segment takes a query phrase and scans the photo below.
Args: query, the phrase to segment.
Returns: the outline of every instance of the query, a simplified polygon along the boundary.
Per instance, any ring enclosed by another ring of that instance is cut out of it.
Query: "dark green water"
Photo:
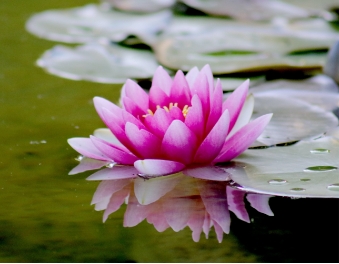
[[[73,159],[77,154],[66,143],[67,138],[90,135],[94,129],[103,126],[93,107],[92,100],[93,96],[101,96],[116,102],[119,96],[119,86],[70,81],[49,75],[34,65],[37,58],[46,50],[53,47],[56,43],[36,38],[25,31],[24,24],[31,14],[53,8],[65,8],[84,5],[90,1],[80,0],[35,0],[31,1],[15,0],[1,0],[0,5],[1,16],[0,53],[0,184],[0,262],[291,262],[339,262],[339,205],[337,200],[307,199],[292,200],[283,198],[271,198],[271,206],[275,216],[269,217],[249,209],[250,216],[254,221],[251,225],[238,220],[232,215],[231,233],[224,236],[224,241],[219,245],[213,231],[207,241],[203,236],[198,244],[191,240],[191,231],[187,229],[179,233],[169,230],[159,234],[151,225],[144,222],[133,228],[122,228],[123,209],[110,216],[106,224],[102,224],[102,212],[96,212],[89,204],[98,183],[84,181],[90,173],[69,176],[67,172],[78,163]]]

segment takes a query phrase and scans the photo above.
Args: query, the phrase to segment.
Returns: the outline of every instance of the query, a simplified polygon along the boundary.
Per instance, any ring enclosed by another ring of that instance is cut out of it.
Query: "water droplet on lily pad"
[[[306,190],[303,188],[293,188],[289,190],[292,190],[290,191],[297,192],[301,192]]]
[[[277,185],[287,184],[286,183],[288,182],[286,180],[282,179],[273,179],[267,182],[270,184]]]
[[[333,171],[339,168],[335,167],[336,166],[311,166],[313,167],[309,167],[305,169],[304,168],[304,172],[322,172]]]
[[[313,149],[309,151],[313,154],[323,154],[330,153],[330,150],[328,149],[319,148],[317,149]]]
[[[334,183],[336,184],[332,184],[327,187],[329,190],[334,191],[339,191],[339,183]]]

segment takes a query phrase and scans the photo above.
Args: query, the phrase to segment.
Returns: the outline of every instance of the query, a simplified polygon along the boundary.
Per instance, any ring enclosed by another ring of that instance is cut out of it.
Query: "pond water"
[[[102,224],[102,212],[98,212],[89,204],[99,182],[84,180],[92,173],[88,172],[69,176],[68,172],[78,163],[74,158],[78,155],[67,143],[68,137],[88,137],[95,128],[104,126],[94,109],[92,101],[93,96],[101,96],[114,102],[118,100],[121,86],[72,81],[50,75],[34,65],[35,61],[44,51],[53,47],[56,43],[36,38],[26,32],[24,26],[30,15],[48,9],[80,6],[90,2],[83,0],[37,0],[33,1],[3,0],[0,4],[2,29],[1,33],[0,96],[1,155],[0,160],[0,198],[2,202],[0,217],[0,262],[339,262],[339,206],[338,199],[296,199],[276,197],[270,199],[270,206],[275,216],[261,214],[247,205],[251,223],[246,223],[240,220],[231,212],[231,233],[224,236],[223,242],[219,244],[213,231],[208,240],[202,236],[198,244],[191,239],[191,231],[187,228],[179,232],[168,229],[160,234],[154,227],[144,221],[133,228],[123,228],[124,205],[106,221]]]

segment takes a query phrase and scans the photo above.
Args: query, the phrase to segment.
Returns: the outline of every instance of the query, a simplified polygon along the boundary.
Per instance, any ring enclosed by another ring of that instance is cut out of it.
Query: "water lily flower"
[[[142,89],[138,84],[131,80],[127,80],[122,90],[121,101],[122,108],[100,97],[94,97],[95,109],[110,131],[109,137],[106,133],[99,132],[89,138],[72,138],[67,141],[76,151],[89,158],[109,162],[119,165],[134,166],[134,177],[138,174],[152,177],[171,174],[182,171],[187,175],[204,179],[227,180],[228,176],[225,171],[214,166],[217,163],[229,161],[238,156],[250,146],[263,131],[271,118],[272,114],[267,114],[249,122],[253,108],[253,97],[248,94],[249,81],[244,81],[223,103],[223,94],[221,84],[218,79],[215,85],[210,67],[207,65],[199,71],[196,67],[192,69],[185,75],[179,69],[173,80],[161,66],[156,70],[149,93]],[[116,167],[119,178],[132,178],[129,174]]]

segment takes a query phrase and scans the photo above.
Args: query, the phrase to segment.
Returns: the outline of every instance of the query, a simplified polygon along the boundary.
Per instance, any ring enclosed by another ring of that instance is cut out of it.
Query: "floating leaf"
[[[124,83],[128,78],[141,79],[150,78],[154,73],[158,65],[153,55],[150,51],[127,48],[112,44],[106,45],[95,43],[90,43],[75,48],[71,48],[59,45],[45,52],[36,64],[53,74],[66,78],[76,80],[86,80],[104,83]]]
[[[254,192],[284,196],[295,197],[308,197],[339,198],[339,162],[338,158],[339,154],[339,141],[331,137],[326,137],[315,140],[303,141],[291,146],[281,147],[274,147],[267,149],[250,149],[235,159],[235,166],[227,167],[226,171],[230,173],[231,177],[237,184],[241,185],[241,189]],[[316,149],[329,150],[315,153]]]
[[[153,35],[163,29],[169,22],[172,15],[170,10],[166,10],[151,14],[137,14],[121,12],[105,7],[105,5],[97,5],[91,4],[81,7],[62,10],[49,10],[34,15],[26,22],[26,27],[29,32],[40,37],[56,41],[72,43],[80,43],[97,40],[99,38],[105,38],[117,42],[122,41],[131,35],[137,36],[141,39],[145,38],[149,35]]]
[[[175,2],[175,0],[142,0],[144,1],[136,0],[104,0],[105,3],[107,3],[111,4],[114,8],[125,11],[132,12],[144,12],[146,13],[151,12],[155,12],[165,8],[171,7]]]
[[[229,16],[233,17],[237,19],[248,20],[266,20],[271,19],[275,17],[298,18],[304,18],[308,16],[308,12],[302,8],[286,3],[282,1],[272,0],[263,0],[259,1],[253,0],[239,0],[235,1],[231,0],[211,0],[207,1],[201,0],[180,0],[187,5],[212,15],[220,15]]]
[[[330,78],[324,75],[317,75],[317,76],[304,80],[279,80],[264,82],[254,86],[250,91],[256,96],[262,95],[289,98],[293,98],[305,101],[311,104],[316,105],[326,110],[331,111],[339,106],[339,100],[338,87],[334,81]]]
[[[283,143],[297,141],[306,138],[314,137],[332,129],[338,125],[338,120],[332,112],[326,111],[319,107],[310,104],[304,101],[285,97],[270,95],[255,95],[255,99],[254,112],[252,118],[256,118],[264,113],[273,113],[273,116],[270,122],[267,126],[264,131],[253,146],[257,146],[262,144],[268,146]]]
[[[338,61],[339,53],[339,41],[338,41],[336,42],[335,42],[328,53],[327,61],[325,66],[324,69],[324,73],[326,74],[332,78],[338,83],[339,83],[339,59]]]

